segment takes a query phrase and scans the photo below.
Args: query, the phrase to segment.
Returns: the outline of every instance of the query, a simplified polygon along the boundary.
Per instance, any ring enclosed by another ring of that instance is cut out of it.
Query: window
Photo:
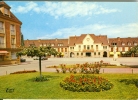
[[[111,52],[113,52],[113,47],[111,47]]]
[[[5,8],[4,11],[5,14],[9,15],[8,12],[9,12],[8,9]]]
[[[94,55],[96,55],[96,52],[94,52]]]
[[[125,51],[125,47],[124,48],[123,46],[122,51]]]
[[[103,46],[103,49],[107,49],[107,46]]]
[[[77,56],[79,56],[79,53],[77,53]]]
[[[86,45],[84,45],[84,49],[86,49]]]
[[[138,43],[134,42],[134,46],[138,45],[136,44]]]
[[[111,43],[111,45],[117,45],[117,43],[113,43],[115,42]]]
[[[60,52],[60,48],[58,48],[58,52]]]
[[[12,34],[16,33],[15,32],[15,27],[12,23],[10,26],[11,35]]]
[[[4,37],[0,37],[0,48],[3,48],[4,46]]]
[[[63,48],[61,48],[61,52],[63,52]]]
[[[100,52],[98,52],[98,55],[100,55]]]
[[[3,29],[4,24],[1,20],[0,22],[0,31],[1,33],[4,32],[4,27]]]
[[[87,50],[91,49],[90,48],[88,44],[87,46]]]
[[[54,46],[54,44],[51,44],[51,46]]]
[[[129,47],[131,44],[129,41],[128,43]]]
[[[93,49],[93,45],[91,45],[91,49]]]
[[[81,53],[81,56],[83,56],[83,53]]]
[[[67,52],[67,48],[65,48],[65,52]]]
[[[63,46],[63,43],[58,43],[58,46]]]
[[[81,49],[81,45],[78,46],[80,52]]]
[[[16,46],[15,42],[15,38],[11,38],[11,48],[15,48],[16,47],[15,44]]]
[[[11,44],[15,44],[15,38],[12,38],[11,40]]]
[[[125,44],[123,41],[122,43],[123,47]]]
[[[81,49],[81,45],[78,46],[79,50]]]
[[[96,45],[96,50],[98,50],[98,45]]]
[[[17,53],[11,53],[11,59],[17,59],[16,54]]]

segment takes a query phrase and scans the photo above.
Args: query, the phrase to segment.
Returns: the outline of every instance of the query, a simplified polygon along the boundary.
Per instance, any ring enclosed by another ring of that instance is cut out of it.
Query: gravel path
[[[92,63],[102,60],[106,63],[110,63],[112,60],[112,58],[50,58],[47,60],[42,61],[42,72],[55,72],[57,71],[53,68],[48,68],[46,67],[56,65],[63,64],[75,64],[79,63],[81,64],[87,62]],[[33,60],[33,58],[26,58],[26,62],[24,63],[19,64],[21,65],[0,65],[0,75],[7,75],[11,73],[16,71],[29,70],[34,70],[39,71],[38,62],[38,60]],[[138,68],[103,68],[99,71],[102,73],[132,73],[132,72],[134,73],[138,73]],[[120,62],[120,64],[127,65],[138,65],[138,57],[129,57],[125,58],[118,58],[118,62]]]

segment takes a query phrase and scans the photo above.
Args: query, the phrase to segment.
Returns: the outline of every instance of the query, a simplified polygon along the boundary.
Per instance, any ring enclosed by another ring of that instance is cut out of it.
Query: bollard
[[[133,73],[133,68],[132,70],[132,75]]]
[[[104,74],[104,70],[103,68],[103,72]]]

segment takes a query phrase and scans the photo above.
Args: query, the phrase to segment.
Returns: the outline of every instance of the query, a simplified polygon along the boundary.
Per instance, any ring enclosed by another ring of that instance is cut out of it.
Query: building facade
[[[128,51],[133,47],[138,45],[138,37],[134,37],[120,38],[121,37],[113,38],[108,38],[107,35],[99,35],[97,36],[93,34],[82,34],[79,36],[71,36],[67,39],[52,39],[40,40],[42,39],[36,40],[26,40],[24,41],[25,45],[25,47],[27,47],[31,45],[34,45],[38,47],[42,46],[46,46],[50,45],[54,48],[59,52],[61,52],[64,56],[65,57],[96,57],[100,58],[105,57],[112,57],[113,55],[113,49],[115,45],[117,48],[117,50],[116,50],[119,57],[122,53],[123,54]]]
[[[0,64],[4,64],[19,63],[19,59],[17,59],[16,54],[16,52],[20,51],[19,46],[20,48],[21,42],[21,27],[22,23],[10,10],[11,7],[7,5],[4,1],[0,1]]]
[[[138,37],[132,37],[122,38],[118,37],[116,38],[109,38],[109,45],[110,47],[109,52],[110,50],[110,55],[113,55],[113,47],[116,46],[117,48],[117,50],[116,50],[119,57],[121,54],[125,54],[125,52],[129,51],[131,48],[138,45]]]

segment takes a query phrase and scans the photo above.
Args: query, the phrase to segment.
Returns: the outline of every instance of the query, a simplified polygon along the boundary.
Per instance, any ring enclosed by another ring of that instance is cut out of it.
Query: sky
[[[138,37],[138,2],[100,2],[78,1],[28,1],[5,1],[11,8],[11,12],[22,22],[21,31],[24,36],[24,40],[29,39],[29,40],[40,39],[52,39],[59,38],[57,39],[69,38],[69,36],[79,36],[82,34],[108,35],[107,36],[108,38],[125,37]]]

